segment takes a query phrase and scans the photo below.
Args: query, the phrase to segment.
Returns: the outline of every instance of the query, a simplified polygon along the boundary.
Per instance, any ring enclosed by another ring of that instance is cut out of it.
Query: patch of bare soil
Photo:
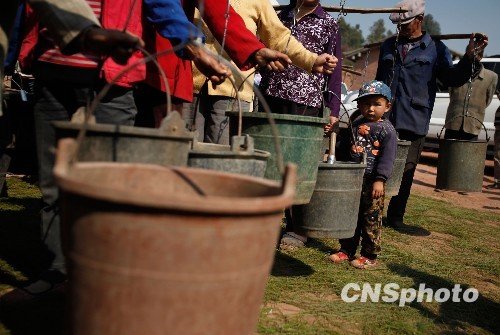
[[[435,190],[437,170],[437,154],[433,152],[427,152],[423,151],[421,162],[417,167],[412,188],[412,192],[419,195],[428,196],[462,206],[462,207],[484,211],[488,211],[500,214],[500,189],[487,189],[486,186],[493,183],[493,176],[489,175],[483,175],[483,185],[482,192],[460,192],[444,190]],[[493,163],[487,160],[488,172],[492,171],[491,167]]]

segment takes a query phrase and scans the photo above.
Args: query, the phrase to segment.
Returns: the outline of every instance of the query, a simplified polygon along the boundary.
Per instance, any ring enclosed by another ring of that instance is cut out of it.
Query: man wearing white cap
[[[472,34],[464,56],[457,65],[453,65],[450,51],[440,40],[436,40],[422,30],[425,8],[425,0],[404,0],[394,6],[398,8],[408,9],[406,13],[391,13],[390,18],[393,23],[398,25],[399,35],[388,39],[382,44],[380,54],[376,79],[385,82],[391,89],[394,102],[389,118],[398,132],[400,139],[411,141],[403,177],[398,194],[391,199],[387,214],[388,224],[396,228],[404,228],[403,219],[416,167],[418,163],[428,129],[437,89],[436,78],[448,86],[455,87],[460,86],[467,82],[472,73],[472,61],[477,61],[476,57],[488,44],[488,36],[481,34]]]

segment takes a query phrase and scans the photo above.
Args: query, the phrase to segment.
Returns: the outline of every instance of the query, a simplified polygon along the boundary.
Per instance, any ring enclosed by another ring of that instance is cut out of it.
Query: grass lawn
[[[312,240],[307,248],[277,253],[267,288],[258,326],[258,334],[496,334],[500,334],[500,266],[499,257],[500,215],[472,210],[466,210],[448,203],[412,195],[409,204],[407,222],[417,227],[420,236],[402,234],[388,228],[383,231],[383,251],[378,269],[366,271],[357,270],[346,264],[334,266],[326,258],[329,252],[339,246],[334,240]],[[27,280],[37,269],[33,266],[43,264],[43,250],[37,239],[40,202],[38,189],[16,178],[8,178],[10,198],[0,199],[0,293]],[[345,303],[340,297],[343,286],[350,282],[380,284],[396,283],[402,288],[417,288],[421,282],[434,290],[441,288],[452,289],[455,284],[460,284],[463,289],[474,286],[479,292],[479,299],[473,303],[433,302],[414,302],[399,308],[398,302],[390,303]],[[64,309],[60,298],[47,298],[16,308],[5,309],[0,306],[0,334],[61,334],[61,315]]]

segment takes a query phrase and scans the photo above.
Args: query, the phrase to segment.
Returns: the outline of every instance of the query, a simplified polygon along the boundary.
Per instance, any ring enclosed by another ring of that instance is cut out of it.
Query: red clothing
[[[143,36],[142,15],[142,1],[126,0],[102,0],[101,15],[100,20],[103,28],[123,30],[125,28],[131,34],[142,37]],[[38,24],[38,19],[33,11],[28,9],[26,18],[27,34],[21,46],[19,60],[23,68],[29,68],[33,60],[39,56],[34,54],[36,46],[40,47],[42,43],[40,36],[40,28]],[[130,87],[135,83],[143,81],[146,75],[145,65],[139,65],[130,70],[119,78],[115,84],[125,87]],[[112,80],[126,65],[120,65],[114,62],[111,58],[107,58],[103,65],[101,75],[108,82]],[[138,61],[144,57],[141,52],[135,52],[128,61],[127,65]],[[64,66],[85,67],[59,59],[59,65],[62,62]],[[46,44],[41,51],[43,53],[53,46]],[[129,16],[130,10],[133,10],[133,14]]]
[[[78,53],[70,55],[64,55],[56,46],[52,44],[52,41],[46,41],[43,53],[38,57],[38,61],[67,66],[92,69],[98,69],[100,58],[94,55],[85,53]],[[86,1],[92,9],[94,14],[99,21],[101,17],[102,5],[101,0],[86,0]],[[44,29],[39,33],[43,35]]]
[[[256,37],[254,34],[247,29],[242,18],[231,7],[229,17],[225,46],[227,53],[238,66],[243,70],[247,70],[253,66],[249,59],[251,55],[260,49],[266,47]],[[193,83],[191,62],[188,60],[184,60],[173,53],[169,53],[158,58],[159,63],[165,72],[168,79],[170,91],[171,95],[191,103],[193,99]],[[222,41],[224,33],[226,5],[226,1],[214,0],[205,0],[204,14],[203,18],[217,40]],[[147,67],[147,77],[146,82],[152,86],[160,90],[165,91],[165,86],[161,79],[158,71],[151,62]],[[169,41],[156,34],[156,41],[146,41],[146,44],[150,46],[150,52],[154,53],[158,50],[167,50],[172,48]],[[192,19],[194,14],[193,1],[184,1],[184,6],[187,16]]]

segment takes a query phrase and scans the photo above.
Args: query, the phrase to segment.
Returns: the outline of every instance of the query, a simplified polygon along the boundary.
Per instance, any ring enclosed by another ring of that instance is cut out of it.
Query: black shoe
[[[387,226],[391,227],[397,230],[398,229],[402,229],[406,227],[407,226],[403,223],[403,219],[389,218],[388,217],[386,222]]]
[[[33,296],[38,296],[43,295],[52,291],[58,287],[66,281],[67,277],[65,274],[57,270],[47,270],[40,275],[39,279],[27,285],[20,288],[23,291]]]

